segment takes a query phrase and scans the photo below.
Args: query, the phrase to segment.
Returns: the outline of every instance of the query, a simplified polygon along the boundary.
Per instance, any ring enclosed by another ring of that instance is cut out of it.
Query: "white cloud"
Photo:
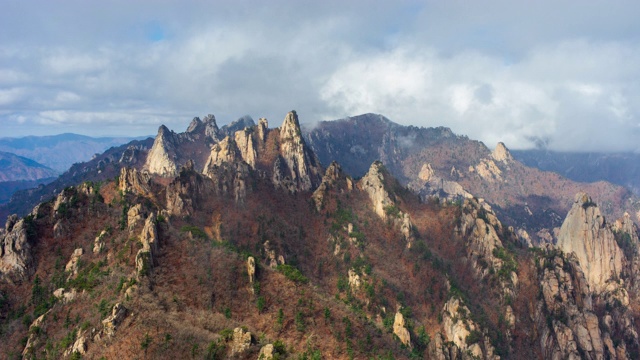
[[[576,7],[572,1],[539,1],[525,5],[507,0],[469,1],[413,1],[293,2],[282,0],[238,4],[231,1],[171,3],[111,2],[40,1],[35,4],[10,3],[0,15],[5,31],[0,33],[0,133],[77,131],[95,135],[107,131],[124,134],[153,134],[160,122],[181,131],[192,117],[214,113],[222,124],[249,113],[255,118],[266,115],[276,127],[288,109],[297,109],[303,122],[337,118],[368,112],[380,113],[399,123],[427,126],[445,126],[492,146],[500,140],[517,149],[543,142],[556,149],[587,150],[635,150],[640,120],[640,35],[633,15],[639,7],[633,0]],[[149,28],[163,35],[150,40]]]

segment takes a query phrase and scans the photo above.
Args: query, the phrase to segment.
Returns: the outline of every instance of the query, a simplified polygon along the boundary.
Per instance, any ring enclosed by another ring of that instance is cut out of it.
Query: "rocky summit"
[[[632,359],[640,358],[640,258],[636,198],[623,188],[607,183],[583,184],[521,165],[502,142],[493,149],[443,128],[402,127],[379,115],[367,114],[305,128],[294,110],[285,115],[280,127],[270,128],[268,119],[243,118],[219,128],[213,115],[193,119],[182,133],[161,126],[153,142],[137,142],[109,150],[88,163],[78,165],[47,187],[21,196],[28,210],[8,217],[0,237],[0,358],[299,359]]]

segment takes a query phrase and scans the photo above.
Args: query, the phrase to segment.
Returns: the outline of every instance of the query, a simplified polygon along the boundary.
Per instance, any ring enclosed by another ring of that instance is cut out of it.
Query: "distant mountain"
[[[600,206],[607,216],[619,218],[625,211],[635,214],[638,206],[637,197],[623,187],[602,181],[590,183],[573,181],[553,173],[527,166],[513,158],[508,149],[501,142],[493,151],[481,142],[457,135],[446,127],[428,128],[399,125],[379,114],[365,114],[338,120],[321,122],[312,128],[303,129],[305,139],[325,167],[334,160],[340,163],[345,171],[355,177],[363,176],[369,163],[377,159],[382,161],[392,174],[403,184],[426,199],[445,194],[451,199],[462,199],[474,196],[486,200],[505,223],[522,232],[524,237],[542,241],[554,241],[553,230],[561,224],[563,217],[572,205],[576,193],[582,191],[589,193]]]
[[[90,160],[94,155],[99,154],[112,147],[121,145],[136,139],[145,139],[146,137],[103,137],[97,138],[76,134],[67,133],[63,134],[50,136],[30,136],[19,138],[0,138],[0,151],[4,151],[9,152],[32,159],[53,169],[60,173],[65,171],[71,167],[74,163],[78,163]]]
[[[12,153],[0,151],[0,182],[24,180],[34,180],[56,176],[57,172],[52,169],[33,160]]]
[[[632,153],[596,153],[560,152],[535,149],[537,150],[516,150],[512,151],[514,158],[526,165],[546,171],[551,171],[573,180],[583,182],[606,181],[627,187],[633,191],[636,195],[640,195],[640,154]]]

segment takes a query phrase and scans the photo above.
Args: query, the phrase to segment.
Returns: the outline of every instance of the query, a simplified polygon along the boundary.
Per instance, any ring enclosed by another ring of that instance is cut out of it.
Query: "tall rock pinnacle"
[[[150,172],[163,176],[173,176],[177,174],[176,153],[175,145],[176,139],[176,134],[171,131],[165,126],[161,125],[159,129],[152,148],[148,155],[144,168]],[[191,123],[196,126],[199,124]]]
[[[606,222],[599,209],[589,196],[584,193],[578,193],[573,205],[562,225],[558,238],[557,246],[567,254],[573,252],[577,257],[592,291],[600,292],[606,288],[606,282],[613,278],[618,278],[622,270],[623,262],[623,253],[616,243],[612,229]]]

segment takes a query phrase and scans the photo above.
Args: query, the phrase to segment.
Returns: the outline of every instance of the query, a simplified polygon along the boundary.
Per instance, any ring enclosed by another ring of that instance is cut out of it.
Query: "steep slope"
[[[422,128],[398,125],[379,115],[367,114],[329,122],[322,122],[304,133],[309,145],[318,155],[323,165],[335,160],[342,164],[346,172],[356,177],[364,175],[364,166],[374,160],[381,160],[393,175],[425,198],[436,196],[455,198],[481,197],[493,206],[505,222],[528,232],[527,236],[539,241],[554,241],[553,229],[561,224],[562,216],[571,206],[574,194],[581,191],[588,192],[600,204],[605,214],[618,217],[625,209],[634,214],[638,205],[636,197],[627,189],[605,182],[587,184],[574,182],[554,173],[546,172],[525,166],[513,158],[504,144],[498,144],[493,152],[480,142],[456,135],[446,128]]]

